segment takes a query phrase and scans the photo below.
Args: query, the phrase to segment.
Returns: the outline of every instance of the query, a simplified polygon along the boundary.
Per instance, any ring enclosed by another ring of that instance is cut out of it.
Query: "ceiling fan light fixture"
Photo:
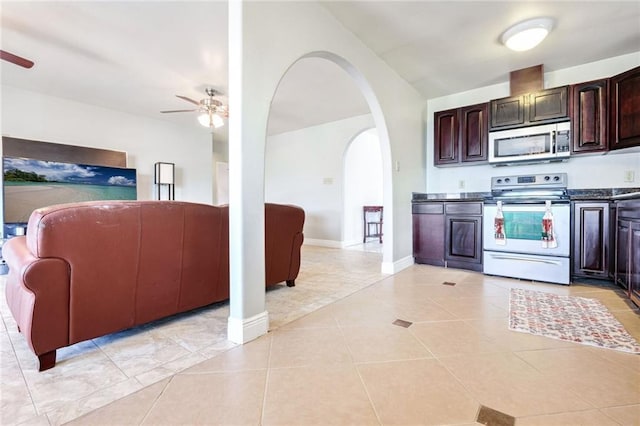
[[[211,114],[211,123],[212,123],[214,128],[218,128],[224,126],[224,121],[220,115],[216,114]]]
[[[224,126],[224,120],[219,115],[212,112],[205,112],[197,116],[199,122],[202,126],[207,127],[218,128]]]
[[[197,118],[200,124],[205,127],[211,127],[211,121],[210,117],[208,113],[203,113],[199,115],[198,116]]]
[[[525,51],[531,49],[539,44],[546,37],[553,27],[553,20],[550,18],[535,18],[529,20],[523,21],[512,26],[503,33],[501,39],[503,43],[510,49],[516,51]]]

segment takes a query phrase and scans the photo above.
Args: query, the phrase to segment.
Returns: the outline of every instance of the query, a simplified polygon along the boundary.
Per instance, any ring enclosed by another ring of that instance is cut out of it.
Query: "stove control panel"
[[[545,188],[567,188],[568,181],[568,177],[566,173],[553,173],[549,174],[516,175],[493,177],[491,179],[491,190],[510,189],[522,189]]]

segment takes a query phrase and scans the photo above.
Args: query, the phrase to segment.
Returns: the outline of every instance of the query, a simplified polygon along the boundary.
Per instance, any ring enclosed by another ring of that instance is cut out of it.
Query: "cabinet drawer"
[[[618,218],[624,218],[634,220],[640,220],[640,203],[635,207],[619,206],[617,212]]]
[[[415,204],[412,205],[412,214],[444,214],[444,203],[434,202],[425,203]]]
[[[461,214],[482,215],[482,203],[446,203],[446,213],[450,215],[453,214]]]

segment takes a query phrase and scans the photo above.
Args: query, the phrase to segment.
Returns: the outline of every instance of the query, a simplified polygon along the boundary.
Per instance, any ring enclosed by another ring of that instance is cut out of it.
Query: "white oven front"
[[[497,205],[489,204],[484,204],[483,229],[483,250],[502,251],[531,254],[569,256],[570,250],[570,204],[552,204],[553,224],[557,248],[544,248],[542,242],[542,221],[545,211],[545,204],[510,204],[504,203],[502,208],[504,219],[504,227],[506,240],[504,245],[500,245],[496,240],[494,234],[494,222],[497,212]]]
[[[502,208],[505,239],[501,241],[496,239],[494,225],[497,212],[497,204],[484,204],[483,227],[483,271],[487,274],[564,284],[570,284],[570,205],[566,203],[558,203],[552,204],[554,238],[557,243],[557,247],[547,248],[542,240],[542,221],[545,211],[545,206],[543,202],[534,204],[504,203]]]

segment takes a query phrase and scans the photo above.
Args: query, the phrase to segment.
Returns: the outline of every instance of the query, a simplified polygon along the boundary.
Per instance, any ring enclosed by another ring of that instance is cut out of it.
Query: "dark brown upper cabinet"
[[[459,136],[460,108],[455,109],[437,112],[434,115],[434,165],[441,165],[459,163],[459,156],[458,152],[459,146]]]
[[[461,154],[461,162],[467,162],[488,161],[488,103],[474,105],[461,108],[460,140]]]
[[[609,89],[608,79],[603,79],[573,85],[571,88],[572,107],[572,153],[590,153],[608,151],[608,95]]]
[[[526,110],[525,96],[515,96],[511,97],[493,100],[491,102],[491,129],[497,128],[517,126],[525,123],[525,108]]]
[[[455,165],[463,163],[486,162],[488,157],[488,102],[434,113],[434,165],[438,166]]]
[[[547,123],[560,121],[569,119],[568,97],[569,89],[569,85],[557,88],[549,89],[534,93],[519,96],[515,96],[493,100],[490,103],[491,117],[491,130],[497,130],[518,127],[525,125],[530,125]]]
[[[609,128],[610,132],[609,147],[612,150],[636,146],[640,146],[640,67],[635,68],[615,76],[610,79],[609,93],[610,103],[610,115]]]

